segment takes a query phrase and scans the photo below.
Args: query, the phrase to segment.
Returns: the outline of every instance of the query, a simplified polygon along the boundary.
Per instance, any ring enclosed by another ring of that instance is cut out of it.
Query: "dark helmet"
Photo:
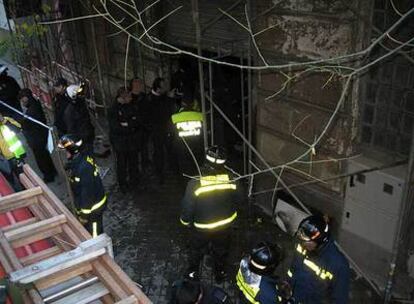
[[[257,274],[264,275],[272,273],[278,265],[282,259],[283,254],[281,249],[279,246],[265,242],[260,243],[251,251],[249,265],[249,269],[253,272]]]
[[[330,231],[328,223],[325,220],[323,216],[319,215],[312,215],[302,220],[297,229],[296,236],[300,241],[312,241],[316,242],[319,246],[325,243],[329,240],[330,236]]]
[[[73,155],[78,153],[82,145],[82,139],[81,139],[74,135],[69,134],[67,135],[63,135],[60,139],[58,143],[58,148],[63,149],[69,152]]]
[[[209,148],[208,147],[206,154],[206,158],[210,163],[218,165],[222,165],[226,162],[227,156],[227,154],[224,148],[217,146],[213,146]]]
[[[62,86],[67,87],[68,84],[66,79],[62,77],[58,77],[60,78],[57,78],[53,84],[54,87],[57,87]]]

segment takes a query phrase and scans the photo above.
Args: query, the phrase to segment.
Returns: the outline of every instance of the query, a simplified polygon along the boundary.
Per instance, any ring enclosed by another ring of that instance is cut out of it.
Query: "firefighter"
[[[76,136],[82,139],[83,145],[83,150],[87,150],[91,155],[93,152],[93,148],[95,133],[93,125],[92,125],[85,97],[86,90],[84,82],[76,85],[71,85],[66,88],[66,93],[70,101],[66,107],[63,116],[63,120],[67,130],[67,134],[71,134]]]
[[[283,253],[280,247],[266,242],[261,242],[251,252],[249,256],[245,257],[241,260],[240,266],[236,278],[237,284],[241,293],[240,303],[270,304],[277,303],[294,303],[291,299],[291,290],[287,282],[282,282],[277,276],[273,275],[276,268],[282,260]]]
[[[103,232],[103,213],[106,207],[106,203],[107,199],[99,173],[97,166],[93,158],[89,155],[88,151],[83,149],[83,144],[82,139],[73,135],[63,135],[59,141],[58,147],[65,150],[67,158],[69,161],[66,168],[69,174],[69,178],[74,197],[74,202],[77,215],[79,220],[94,238]]]
[[[182,171],[192,175],[196,174],[196,166],[191,154],[192,152],[198,163],[202,161],[203,153],[202,131],[203,123],[203,115],[199,110],[197,104],[194,100],[190,90],[184,93],[182,98],[181,107],[179,111],[171,116],[171,119],[177,132],[178,137],[182,142],[177,142],[177,150],[178,152],[180,165],[179,166]],[[188,151],[189,148],[192,151]]]
[[[350,279],[350,274],[349,263],[342,253],[340,252],[331,236],[330,227],[322,215],[312,215],[302,220],[297,229],[296,236],[298,243],[295,249],[295,256],[290,269],[288,271],[288,280],[293,289],[293,296],[298,303],[314,304],[325,303],[325,301],[335,304],[344,304],[348,303],[348,299]]]
[[[21,129],[21,125],[16,121],[12,118],[8,117],[4,117],[0,113],[0,150],[2,158],[1,165],[1,171],[4,175],[15,191],[21,190],[21,186],[18,180],[18,176],[21,172],[21,168],[23,164],[26,153],[22,143],[12,128]]]
[[[228,295],[223,289],[200,282],[198,278],[194,277],[194,273],[190,273],[185,279],[174,282],[172,286],[172,295],[169,304],[231,304],[231,302]]]
[[[180,220],[183,225],[193,228],[193,235],[191,239],[189,263],[189,272],[198,272],[200,263],[204,255],[208,253],[212,256],[214,264],[213,268],[215,275],[215,279],[219,283],[225,279],[226,275],[224,267],[230,244],[230,229],[237,217],[237,211],[235,206],[237,199],[237,193],[238,187],[231,179],[224,166],[226,159],[225,151],[221,148],[215,146],[208,149],[205,164],[201,169],[201,176],[199,180],[192,179],[188,182],[185,194],[182,200],[182,208]]]

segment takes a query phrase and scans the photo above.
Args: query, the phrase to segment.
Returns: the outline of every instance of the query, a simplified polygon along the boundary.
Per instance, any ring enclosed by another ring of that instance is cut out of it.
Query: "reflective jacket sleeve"
[[[349,295],[350,283],[350,271],[348,262],[345,260],[335,272],[335,277],[332,283],[331,289],[332,295],[332,304],[347,304]]]
[[[190,180],[187,185],[185,193],[183,198],[181,202],[181,213],[180,220],[182,224],[187,226],[192,224],[193,222],[195,205],[194,192],[195,188],[198,183],[198,182],[194,180]]]

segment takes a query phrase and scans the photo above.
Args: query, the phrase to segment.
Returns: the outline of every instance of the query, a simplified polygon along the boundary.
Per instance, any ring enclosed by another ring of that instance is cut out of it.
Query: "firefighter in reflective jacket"
[[[197,167],[195,164],[191,154],[188,150],[189,148],[199,164],[203,161],[204,156],[202,128],[203,124],[203,116],[193,98],[193,93],[185,89],[183,96],[182,95],[181,107],[178,113],[173,114],[171,117],[173,123],[177,131],[179,141],[177,145],[178,158],[179,162],[179,167],[181,171],[191,175],[197,174]]]
[[[103,211],[105,210],[107,198],[105,194],[101,178],[94,160],[87,152],[82,151],[82,140],[75,136],[71,135],[63,135],[59,142],[59,148],[65,150],[69,161],[67,166],[70,182],[74,196],[74,202],[77,214],[79,220],[94,238],[103,232]]]
[[[304,219],[299,225],[296,234],[298,241],[295,250],[295,256],[290,269],[288,271],[288,280],[293,289],[293,296],[297,303],[312,304],[324,303],[327,301],[334,304],[344,304],[348,303],[348,299],[350,279],[350,273],[349,264],[347,260],[337,247],[330,235],[330,228],[323,216],[313,215]]]
[[[240,265],[236,278],[237,284],[241,292],[240,301],[241,304],[253,303],[257,304],[290,303],[294,303],[291,299],[291,290],[288,283],[280,280],[274,273],[276,268],[282,260],[282,253],[281,248],[275,245],[264,242],[265,243],[260,243],[251,251],[250,255],[242,259]]]
[[[6,162],[2,165],[0,169],[10,184],[11,184],[15,191],[21,190],[21,186],[18,180],[18,176],[21,172],[21,166],[24,162],[24,160],[26,153],[22,143],[12,128],[20,129],[21,125],[16,121],[12,118],[8,117],[3,117],[0,113],[0,152],[2,156]]]
[[[185,194],[182,200],[182,210],[180,220],[182,224],[188,227],[194,227],[193,236],[190,241],[191,243],[191,250],[189,260],[189,272],[198,272],[200,262],[205,254],[209,253],[212,257],[214,263],[213,268],[217,282],[221,282],[226,276],[224,268],[230,242],[230,228],[237,217],[237,212],[235,206],[237,198],[237,184],[233,182],[223,166],[226,160],[225,151],[218,147],[210,147],[207,152],[205,165],[201,169],[201,175],[200,180],[191,180],[188,182]]]

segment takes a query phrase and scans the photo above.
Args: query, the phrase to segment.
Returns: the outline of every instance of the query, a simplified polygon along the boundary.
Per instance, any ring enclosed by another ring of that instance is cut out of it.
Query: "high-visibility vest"
[[[203,117],[202,113],[194,111],[187,111],[183,110],[178,113],[172,115],[171,117],[173,124],[175,124],[178,131],[179,137],[183,137],[200,136],[201,132]]]
[[[7,126],[3,124],[3,125],[0,126],[0,131],[8,148],[8,149],[13,156],[18,159],[23,155],[26,153],[21,141],[19,139],[15,133]]]

